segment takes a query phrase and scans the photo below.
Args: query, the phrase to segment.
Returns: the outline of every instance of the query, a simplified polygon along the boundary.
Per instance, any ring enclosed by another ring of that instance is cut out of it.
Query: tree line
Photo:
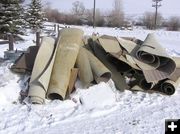
[[[99,9],[98,8],[96,9],[95,24],[97,26],[119,27],[126,27],[131,24],[132,25],[144,26],[148,29],[153,29],[155,28],[154,24],[155,18],[155,13],[153,12],[146,12],[137,20],[132,20],[130,24],[129,20],[126,18],[125,14],[122,9],[122,4],[123,4],[121,0],[114,0],[113,4],[112,9],[111,11],[103,12]],[[93,9],[86,9],[82,2],[77,1],[72,4],[72,7],[71,12],[67,13],[61,12],[60,11],[56,9],[52,9],[50,6],[45,8],[45,14],[49,21],[60,23],[70,24],[77,25],[83,25],[81,24],[88,25],[93,25]],[[162,15],[159,12],[157,15],[157,28],[166,27],[167,29],[168,30],[175,31],[179,30],[180,26],[180,19],[178,16],[174,16],[167,18],[169,19],[164,19]]]
[[[79,1],[75,1],[72,5],[71,11],[67,13],[65,12],[60,12],[59,10],[51,8],[50,6],[46,7],[43,7],[41,0],[31,0],[31,1],[27,6],[23,5],[25,0],[0,0],[0,36],[8,33],[17,34],[23,34],[25,30],[27,27],[31,29],[35,32],[43,27],[43,22],[46,21],[55,22],[63,24],[76,25],[88,25],[92,26],[93,24],[93,9],[86,9],[83,3]],[[117,28],[130,26],[130,24],[135,25],[145,26],[148,29],[153,29],[154,27],[154,13],[150,12],[143,13],[143,17],[142,17],[135,21],[130,21],[133,23],[129,23],[129,20],[127,20],[124,13],[122,9],[122,4],[123,6],[122,0],[114,0],[112,7],[110,11],[102,12],[100,9],[96,8],[95,21],[96,19],[95,24],[96,26],[100,26],[117,27]],[[158,27],[167,27],[169,31],[170,30],[175,30],[173,31],[179,30],[180,26],[180,18],[176,16],[170,18],[166,20],[165,21],[160,13],[159,12],[157,19],[157,23]]]
[[[72,5],[71,11],[68,13],[60,12],[60,11],[56,9],[52,9],[50,6],[45,8],[45,14],[49,21],[60,23],[70,24],[79,25],[85,24],[86,25],[93,25],[93,9],[86,9],[83,3],[79,1],[75,1]],[[112,7],[112,10],[107,12],[102,12],[100,9],[96,8],[95,13],[95,25],[98,26],[103,26],[118,27],[123,26],[125,23],[124,18],[124,14],[122,10],[122,1],[120,0],[114,0],[114,3]]]
[[[42,13],[43,6],[42,8],[41,0],[31,0],[31,3],[26,6],[24,6],[24,0],[0,0],[0,36],[2,36],[8,33],[15,34],[13,35],[19,34],[23,34],[26,28],[28,27],[35,31],[42,27],[42,23],[43,23],[45,17],[43,11]]]
[[[159,12],[157,15],[157,28],[167,27],[166,28],[168,29],[166,30],[174,31],[178,31],[180,27],[180,17],[176,16],[170,16],[170,17],[165,19]],[[140,18],[138,22],[139,24],[137,25],[144,26],[148,29],[154,29],[154,24],[155,16],[153,12],[145,12],[143,16],[143,17]]]

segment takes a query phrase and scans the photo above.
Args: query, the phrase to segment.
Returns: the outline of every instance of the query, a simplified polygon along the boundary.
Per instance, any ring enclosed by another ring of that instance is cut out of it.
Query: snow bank
[[[14,102],[12,101],[17,101],[18,97],[19,97],[20,87],[18,81],[19,77],[15,74],[14,74],[9,70],[8,66],[12,65],[11,64],[11,63],[6,62],[2,64],[1,63],[0,70],[0,105],[4,105],[9,104]]]
[[[103,109],[103,108],[108,106],[112,106],[114,105],[116,101],[115,94],[112,90],[108,84],[104,83],[100,83],[100,84],[93,86],[87,89],[77,89],[76,94],[77,95],[78,95],[82,105],[86,108],[89,109],[95,109],[95,108],[99,109]]]

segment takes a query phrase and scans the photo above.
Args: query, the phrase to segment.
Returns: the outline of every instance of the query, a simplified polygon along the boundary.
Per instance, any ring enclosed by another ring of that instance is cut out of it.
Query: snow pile
[[[114,105],[116,101],[115,97],[115,93],[112,90],[109,85],[104,83],[100,83],[100,84],[93,86],[87,89],[79,89],[76,91],[76,95],[78,95],[81,103],[85,108],[89,109],[93,109],[97,108],[98,110],[98,108],[102,109],[108,106],[112,106]]]
[[[13,103],[13,101],[17,101],[18,97],[19,97],[20,87],[18,81],[19,77],[11,72],[8,67],[9,65],[10,67],[11,63],[6,62],[0,65],[0,105],[5,105],[9,103]]]

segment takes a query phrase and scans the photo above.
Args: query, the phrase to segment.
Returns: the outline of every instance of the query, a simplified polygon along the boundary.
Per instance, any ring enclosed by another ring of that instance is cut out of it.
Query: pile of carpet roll
[[[86,46],[112,73],[112,79],[114,80],[116,87],[120,90],[129,89],[135,91],[135,90],[148,91],[158,91],[165,94],[170,95],[174,94],[180,80],[179,78],[180,74],[180,57],[170,57],[167,53],[165,49],[160,45],[156,38],[154,34],[148,34],[145,40],[143,41],[133,38],[119,38],[111,36],[105,35],[98,37],[95,36],[88,39]],[[129,80],[127,81],[124,80]]]
[[[74,88],[74,84],[78,77],[81,82],[83,87],[87,88],[92,85],[102,82],[107,82],[111,79],[114,81],[116,88],[122,91],[126,89],[133,90],[150,90],[152,91],[156,89],[161,92],[170,95],[174,93],[178,83],[180,71],[180,58],[171,58],[161,46],[155,38],[153,34],[149,34],[145,40],[143,41],[133,38],[119,38],[107,35],[99,36],[84,37],[82,30],[74,28],[65,28],[60,31],[59,37],[55,40],[53,37],[43,37],[35,59],[30,79],[28,95],[30,103],[37,104],[43,104],[46,98],[52,100],[57,99],[64,100],[70,95]]]
[[[32,72],[31,77],[29,84],[29,90],[28,95],[30,103],[39,104],[43,104],[46,98],[53,100],[56,99],[64,100],[71,93],[75,82],[78,75],[84,87],[87,87],[94,83],[98,83],[102,81],[107,82],[111,77],[111,73],[93,54],[83,47],[83,31],[79,29],[71,28],[62,29],[58,38],[56,42],[52,37],[44,37],[42,40],[41,45],[37,54]]]

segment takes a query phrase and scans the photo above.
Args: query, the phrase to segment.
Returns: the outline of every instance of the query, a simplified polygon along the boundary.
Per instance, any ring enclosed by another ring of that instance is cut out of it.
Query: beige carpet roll
[[[180,83],[180,57],[173,57],[173,61],[174,60],[176,64],[176,68],[174,72],[168,77],[170,78],[161,81],[157,84],[156,89],[157,91],[157,89],[161,91],[160,92],[164,93],[168,95],[171,95],[175,93],[175,91],[179,85]]]
[[[142,69],[144,74],[147,81],[148,82],[153,82],[157,81],[162,80],[169,77],[175,70],[176,66],[175,62],[172,59],[166,52],[166,51],[159,43],[155,37],[155,35],[153,34],[148,34],[144,42],[137,51],[136,54],[137,62],[138,66]]]
[[[135,42],[121,38],[116,38],[116,39],[119,43],[119,44],[123,49],[124,51],[125,49],[125,52],[123,51],[122,55],[121,55],[118,57],[117,58],[115,54],[114,58],[115,57],[119,60],[127,64],[133,68],[139,70],[141,69],[137,66],[137,65],[135,61],[133,56],[131,56],[131,54],[134,50],[135,52],[135,49],[139,48],[139,44],[138,46]]]
[[[174,72],[169,76],[169,80],[170,79],[174,81],[178,81],[177,80],[180,76],[180,57],[173,57],[173,61],[174,60],[176,64],[176,68]]]
[[[30,81],[30,86],[28,96],[30,99],[30,103],[39,104],[40,104],[44,103],[45,97],[48,87],[51,73],[54,61],[55,44],[55,40],[53,38],[49,37],[43,37],[42,40],[42,42],[36,57],[32,73]]]
[[[113,65],[112,62],[107,59],[107,54],[103,48],[95,41],[91,40],[89,40],[89,46],[87,48],[91,49],[91,50],[100,61],[111,71],[112,75],[112,79],[115,83],[116,88],[119,90],[124,91],[124,89],[125,89],[129,88],[127,84],[126,83],[124,76],[117,70],[116,66]]]
[[[126,57],[126,61],[124,61],[128,63],[126,64],[128,64],[133,68],[139,70],[141,70],[137,64],[134,59],[135,58],[130,55],[131,54],[126,54],[125,57]]]
[[[81,81],[84,88],[85,88],[89,87],[91,82],[93,82],[94,79],[90,63],[87,52],[85,51],[88,51],[84,49],[86,48],[81,47],[79,51],[79,52],[76,63],[77,68],[79,68],[78,76],[80,80]]]
[[[169,80],[170,79],[174,81],[178,81],[177,80],[180,76],[180,68],[176,68],[173,74],[169,76]]]
[[[180,68],[180,57],[173,57],[171,58],[175,61],[176,65],[176,68]]]
[[[72,70],[71,68],[71,73],[68,87],[68,91],[66,95],[67,97],[71,95],[70,94],[74,91],[75,87],[75,82],[76,82],[79,69],[77,68],[73,68]]]
[[[98,83],[103,82],[101,81],[106,82],[107,82],[109,81],[111,77],[111,73],[109,69],[98,59],[90,52],[87,50],[86,49],[87,56],[88,54],[88,60],[89,58],[91,68],[94,76],[95,81]]]
[[[98,38],[98,39],[100,43],[100,44],[104,49],[106,52],[116,54],[117,53],[121,53],[122,51],[119,44],[117,39],[116,38],[116,37],[105,35],[102,36]]]
[[[73,28],[65,28],[60,31],[60,37],[59,46],[58,46],[54,64],[51,76],[49,87],[47,94],[47,96],[48,98],[53,100],[55,99],[59,99],[64,100],[65,98],[68,87],[69,82],[71,73],[71,69],[74,67],[77,57],[82,39],[83,33],[83,31],[79,29]]]
[[[137,46],[139,49],[139,45],[132,41],[121,38],[117,38],[118,41],[121,47],[127,51],[129,53],[131,53]]]

